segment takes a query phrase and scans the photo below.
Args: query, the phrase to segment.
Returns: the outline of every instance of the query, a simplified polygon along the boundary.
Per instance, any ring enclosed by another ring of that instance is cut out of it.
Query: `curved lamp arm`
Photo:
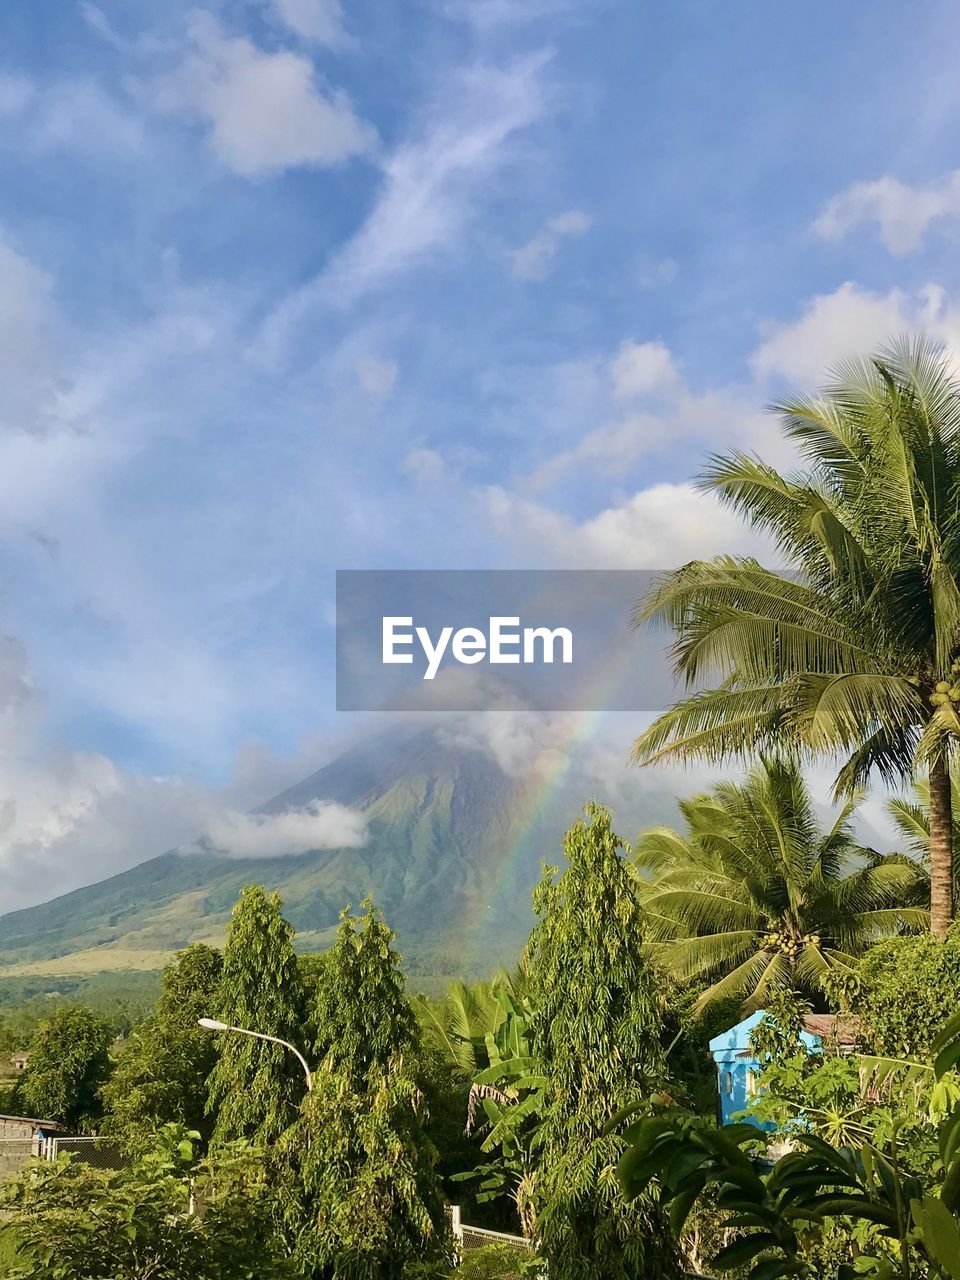
[[[296,1046],[278,1037],[227,1024],[208,1018],[199,1018],[198,1025],[207,1030],[214,1032],[230,1032],[277,1044],[285,1048],[294,1054],[299,1061],[303,1069],[308,1093],[312,1091],[313,1084],[311,1071],[305,1057]]]

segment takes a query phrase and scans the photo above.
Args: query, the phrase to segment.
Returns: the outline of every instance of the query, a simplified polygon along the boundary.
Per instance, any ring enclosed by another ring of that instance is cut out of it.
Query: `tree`
[[[677,1259],[665,1227],[649,1200],[626,1206],[613,1176],[623,1145],[607,1128],[617,1110],[645,1096],[665,1074],[660,1039],[661,1002],[652,971],[643,955],[642,912],[633,878],[620,853],[622,847],[606,810],[592,804],[564,837],[566,870],[548,869],[533,898],[538,918],[528,946],[534,1054],[545,1084],[537,1157],[537,1235],[553,1280],[648,1280],[677,1275]]]
[[[504,971],[499,971],[493,978],[467,984],[458,979],[451,982],[442,998],[436,999],[420,995],[413,998],[411,1002],[424,1044],[440,1055],[456,1073],[466,1080],[471,1080],[491,1063],[490,1052],[491,1039],[516,1013],[522,1002],[522,974],[517,983]]]
[[[197,1135],[170,1124],[156,1134],[153,1146],[121,1170],[105,1170],[64,1156],[54,1163],[31,1162],[17,1178],[3,1184],[0,1207],[18,1245],[15,1262],[4,1274],[7,1280],[40,1276],[55,1280],[234,1280],[293,1280],[296,1276],[276,1229],[276,1206],[260,1153],[241,1143],[226,1147],[214,1160],[196,1158]]]
[[[685,834],[663,827],[647,831],[638,841],[633,856],[638,869],[651,877],[639,883],[647,920],[647,935],[661,961],[677,979],[710,982],[698,1000],[698,1010],[732,997],[757,1010],[779,987],[819,996],[831,971],[851,971],[867,948],[883,936],[928,924],[928,913],[919,905],[928,893],[926,877],[912,859],[896,855],[882,856],[858,845],[851,825],[862,793],[847,798],[828,829],[822,830],[797,763],[770,758],[751,770],[743,783],[724,783],[679,805],[688,827]]]
[[[950,753],[959,728],[960,664],[960,387],[943,354],[922,341],[902,342],[865,362],[852,362],[837,371],[835,384],[821,396],[777,405],[784,431],[809,464],[805,472],[788,478],[761,461],[738,453],[712,461],[702,485],[772,539],[790,576],[767,570],[753,559],[728,557],[694,562],[665,577],[637,610],[636,622],[657,621],[675,629],[674,671],[696,690],[657,719],[635,744],[636,758],[644,763],[667,757],[719,760],[782,747],[843,758],[836,794],[853,792],[875,770],[891,784],[925,769],[931,794],[931,929],[943,935],[953,914]]]
[[[17,1084],[16,1103],[38,1119],[58,1121],[72,1129],[86,1130],[96,1126],[102,1114],[101,1091],[111,1072],[110,1049],[113,1037],[106,1023],[84,1006],[60,1007],[50,1019],[40,1023],[30,1044],[28,1067]]]
[[[714,1126],[675,1107],[638,1119],[623,1136],[628,1144],[617,1173],[626,1197],[647,1196],[655,1179],[677,1234],[706,1192],[714,1190],[722,1228],[738,1233],[713,1259],[713,1268],[724,1273],[742,1267],[752,1280],[775,1280],[776,1276],[812,1280],[824,1275],[817,1247],[830,1232],[843,1246],[837,1280],[911,1280],[915,1275],[944,1280],[960,1277],[960,1107],[954,1090],[951,1103],[937,1123],[937,1158],[924,1169],[905,1169],[900,1138],[909,1117],[897,1115],[881,1141],[837,1148],[815,1133],[800,1134],[765,1176],[748,1154],[764,1141],[755,1125]],[[932,1063],[901,1064],[941,1085],[960,1060],[960,1015],[947,1022],[931,1047]],[[905,1084],[903,1104],[912,1090]]]
[[[226,936],[216,1018],[228,1024],[277,1037],[300,1046],[304,1030],[304,1013],[297,963],[293,947],[293,929],[283,917],[279,895],[256,885],[244,887],[232,914]],[[294,1120],[305,1089],[302,1069],[288,1049],[245,1036],[225,1032],[217,1041],[218,1056],[209,1077],[207,1111],[214,1117],[213,1145],[245,1137],[266,1145],[276,1140]]]
[[[304,1272],[323,1280],[399,1280],[419,1266],[442,1263],[448,1259],[449,1242],[440,1187],[435,1171],[436,1153],[425,1132],[426,1114],[413,1063],[418,1047],[416,1023],[405,995],[392,933],[368,899],[358,919],[345,910],[319,992],[316,1021],[326,1056],[314,1075],[314,1090],[303,1103],[300,1120],[285,1136],[282,1146],[287,1162],[287,1222]]]
[[[872,1053],[901,1058],[921,1058],[927,1055],[932,1041],[960,1005],[960,926],[955,926],[945,938],[922,936],[889,939],[870,949],[860,965],[857,989],[853,1003],[863,1023],[865,1039]]]
[[[216,1061],[218,1048],[215,1038],[196,1024],[217,1006],[223,963],[219,951],[199,942],[178,953],[176,962],[165,969],[161,981],[161,992],[153,1012],[127,1040],[103,1097],[107,1113],[104,1129],[132,1147],[151,1144],[157,1130],[167,1123],[176,1122],[209,1138],[210,1123],[206,1111],[206,1081]]]

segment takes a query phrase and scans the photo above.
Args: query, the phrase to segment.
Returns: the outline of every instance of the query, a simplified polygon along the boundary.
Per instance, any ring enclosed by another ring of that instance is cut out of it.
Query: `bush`
[[[960,1005],[960,926],[954,926],[945,939],[926,934],[886,940],[873,947],[862,960],[859,973],[861,989],[853,1004],[864,1020],[866,1037],[870,1050],[884,1056],[925,1059],[931,1043],[946,1020]]]
[[[214,1162],[195,1160],[193,1135],[171,1124],[161,1133],[158,1148],[123,1170],[99,1170],[65,1156],[53,1163],[32,1160],[16,1178],[3,1185],[0,1205],[20,1246],[1,1273],[7,1280],[151,1280],[292,1280],[294,1273],[284,1256],[275,1227],[276,1206],[264,1177],[262,1154],[244,1144],[225,1149]]]
[[[453,1276],[453,1280],[529,1280],[542,1272],[542,1265],[533,1254],[504,1244],[492,1244],[465,1253],[462,1262]]]

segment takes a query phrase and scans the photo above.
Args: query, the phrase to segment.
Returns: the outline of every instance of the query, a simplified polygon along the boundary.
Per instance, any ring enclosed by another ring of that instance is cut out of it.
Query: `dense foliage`
[[[750,1280],[769,1280],[789,1276],[804,1280],[823,1280],[823,1241],[831,1236],[842,1245],[835,1272],[837,1279],[904,1280],[954,1280],[960,1273],[960,1102],[958,1098],[936,1129],[937,1161],[924,1171],[912,1171],[902,1162],[897,1122],[885,1142],[831,1143],[812,1133],[799,1133],[793,1150],[776,1161],[767,1175],[748,1157],[763,1141],[753,1125],[733,1125],[720,1130],[677,1108],[639,1119],[625,1134],[629,1146],[618,1168],[620,1182],[628,1198],[647,1194],[656,1178],[660,1197],[678,1231],[706,1191],[713,1187],[722,1225],[736,1233],[712,1261],[719,1271],[748,1266]],[[932,1047],[936,1058],[928,1070],[939,1081],[960,1062],[960,1019],[958,1015],[945,1027]]]
[[[946,1020],[955,1013],[960,1002],[960,930],[956,925],[944,939],[928,935],[891,939],[879,944],[868,953],[860,966],[855,1000],[857,1011],[863,1020],[866,1043],[873,1053],[902,1057],[923,1057]]]
[[[849,974],[869,944],[885,934],[927,926],[928,914],[920,904],[930,893],[924,876],[914,861],[894,855],[882,856],[857,844],[852,824],[862,793],[847,799],[828,828],[822,830],[809,792],[796,762],[768,759],[751,770],[743,783],[719,783],[708,793],[679,803],[688,828],[685,835],[664,826],[645,832],[636,845],[633,859],[647,878],[640,881],[649,939],[657,944],[657,954],[678,979],[710,982],[700,997],[700,1007],[733,997],[750,1009],[760,1008],[778,988],[789,987],[822,997],[825,979],[838,970]]]
[[[203,944],[194,944],[179,954],[175,963],[164,970],[160,995],[153,1012],[127,1040],[103,1095],[107,1118],[104,1129],[130,1146],[151,1145],[158,1128],[175,1121],[208,1137],[210,1125],[207,1113],[207,1079],[217,1058],[218,1043],[196,1023],[216,1006],[223,965],[219,952]]]
[[[84,1131],[96,1127],[102,1115],[101,1091],[109,1076],[111,1067],[110,1052],[113,1036],[107,1024],[83,1006],[59,1008],[49,1020],[40,1023],[30,1043],[28,1068],[18,1082],[14,1102],[24,1113],[42,1120],[57,1120],[72,1130]]]
[[[123,1170],[103,1170],[62,1157],[55,1163],[34,1162],[15,1180],[2,1186],[0,1207],[15,1220],[18,1251],[4,1280],[32,1280],[41,1275],[52,1280],[291,1280],[295,1274],[279,1246],[274,1198],[256,1152],[241,1145],[225,1148],[215,1161],[197,1157],[195,1141],[199,1135],[170,1124],[157,1135],[155,1147]]]
[[[532,1025],[534,1053],[545,1082],[541,1131],[538,1149],[537,1236],[553,1280],[651,1280],[675,1274],[675,1250],[655,1207],[641,1200],[627,1207],[615,1182],[614,1170],[621,1151],[619,1138],[607,1131],[616,1107],[637,1101],[664,1078],[660,1038],[661,1002],[652,971],[643,954],[642,915],[633,878],[621,855],[622,843],[613,832],[608,811],[592,804],[564,837],[565,870],[548,870],[533,900],[539,919],[529,942],[530,991],[535,1010]]]

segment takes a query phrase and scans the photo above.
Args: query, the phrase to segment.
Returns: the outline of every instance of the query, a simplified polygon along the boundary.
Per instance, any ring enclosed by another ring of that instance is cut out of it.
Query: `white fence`
[[[458,1253],[490,1245],[499,1245],[523,1252],[533,1252],[533,1245],[531,1241],[522,1236],[500,1232],[463,1223],[459,1206],[451,1206],[449,1214],[452,1231],[457,1245]]]

